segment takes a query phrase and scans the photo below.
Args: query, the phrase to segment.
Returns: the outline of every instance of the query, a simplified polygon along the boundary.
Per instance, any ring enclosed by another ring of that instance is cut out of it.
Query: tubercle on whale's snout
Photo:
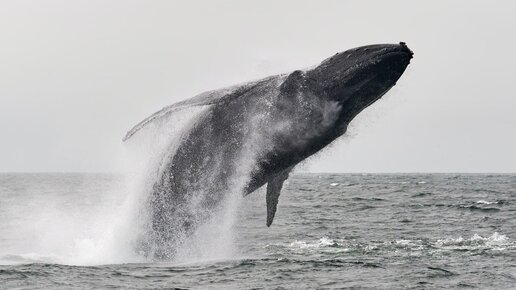
[[[410,56],[410,58],[413,58],[414,54],[414,52],[407,46],[405,42],[400,42],[399,45],[404,49],[405,49]]]

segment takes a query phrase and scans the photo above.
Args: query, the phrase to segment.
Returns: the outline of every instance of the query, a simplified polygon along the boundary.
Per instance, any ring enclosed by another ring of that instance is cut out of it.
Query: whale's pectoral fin
[[[277,208],[277,206],[281,190],[283,186],[284,181],[288,178],[291,168],[288,168],[277,175],[268,182],[267,187],[266,199],[267,211],[267,219],[266,223],[267,227],[270,227],[273,221]]]
[[[258,82],[251,82],[240,86],[227,88],[213,91],[209,91],[196,96],[193,98],[167,106],[140,122],[129,131],[123,139],[124,142],[129,139],[137,132],[149,124],[161,119],[163,119],[175,112],[193,107],[210,105],[238,98],[242,96],[258,84]]]

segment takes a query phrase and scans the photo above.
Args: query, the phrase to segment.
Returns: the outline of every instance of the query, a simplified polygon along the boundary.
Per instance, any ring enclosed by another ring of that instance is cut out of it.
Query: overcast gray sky
[[[313,65],[339,51],[366,44],[406,42],[416,56],[396,87],[353,122],[349,135],[304,165],[304,170],[349,172],[516,172],[516,96],[514,92],[516,61],[516,22],[514,1],[201,1],[43,1],[0,1],[0,171],[119,171],[123,136],[133,125],[164,106],[192,96],[200,92]]]

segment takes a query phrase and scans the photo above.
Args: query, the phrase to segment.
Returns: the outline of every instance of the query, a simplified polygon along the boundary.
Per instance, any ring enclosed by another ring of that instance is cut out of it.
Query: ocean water
[[[106,174],[0,174],[0,289],[155,289],[159,288],[230,289],[340,289],[344,288],[399,289],[469,288],[492,289],[516,289],[516,174],[298,174],[291,177],[283,191],[274,223],[269,229],[265,225],[266,206],[263,189],[239,201],[236,217],[222,240],[216,230],[197,236],[203,247],[200,255],[193,250],[178,261],[153,263],[135,252],[131,240],[137,230],[138,204],[141,200],[136,198],[126,177]]]

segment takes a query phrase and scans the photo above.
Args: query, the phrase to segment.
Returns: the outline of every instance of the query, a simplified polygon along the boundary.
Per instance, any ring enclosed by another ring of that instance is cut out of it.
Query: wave
[[[489,250],[501,251],[505,250],[509,248],[516,248],[516,243],[512,241],[505,235],[494,232],[491,236],[485,237],[476,234],[469,238],[457,237],[459,238],[447,238],[438,240],[435,245],[440,249],[449,250],[475,250],[482,249]]]
[[[58,261],[58,257],[49,255],[42,255],[35,253],[29,253],[25,254],[9,254],[0,256],[0,265],[22,264],[45,263],[54,263]]]
[[[432,192],[418,192],[420,193],[413,194],[412,197],[424,197],[429,196],[433,194]]]
[[[330,186],[334,187],[337,186],[343,186],[348,187],[358,185],[358,183],[344,183],[332,182],[334,183],[330,183]]]
[[[339,247],[340,245],[336,242],[334,240],[330,239],[327,237],[322,237],[322,238],[314,242],[296,241],[290,243],[290,247],[292,248],[307,249],[315,248],[328,247]]]
[[[506,202],[502,200],[494,201],[493,201],[480,200],[475,203],[480,204],[488,205],[495,204],[501,205],[505,203]]]
[[[435,203],[413,204],[409,205],[409,207],[442,207],[455,208],[461,210],[466,210],[484,212],[488,213],[498,212],[502,211],[503,206],[507,204],[505,201],[501,200],[494,202],[487,201],[483,200],[480,200],[476,202],[464,203]],[[419,193],[412,196],[413,197],[424,197],[427,193]]]
[[[266,248],[275,251],[282,252],[286,250],[294,253],[313,252],[327,253],[348,252],[362,253],[375,252],[388,252],[393,254],[410,255],[418,255],[423,253],[432,255],[455,251],[466,252],[471,252],[471,254],[478,254],[478,252],[500,252],[516,249],[516,242],[511,240],[505,235],[495,232],[489,236],[483,236],[476,234],[468,238],[458,237],[450,237],[430,239],[426,238],[422,239],[400,239],[384,241],[375,241],[361,242],[352,240],[338,239],[333,239],[326,236],[315,240],[296,240],[287,244],[285,243],[267,245]]]
[[[484,207],[473,205],[458,205],[458,208],[465,209],[473,211],[491,212],[496,212],[500,211],[500,209],[495,207]]]

